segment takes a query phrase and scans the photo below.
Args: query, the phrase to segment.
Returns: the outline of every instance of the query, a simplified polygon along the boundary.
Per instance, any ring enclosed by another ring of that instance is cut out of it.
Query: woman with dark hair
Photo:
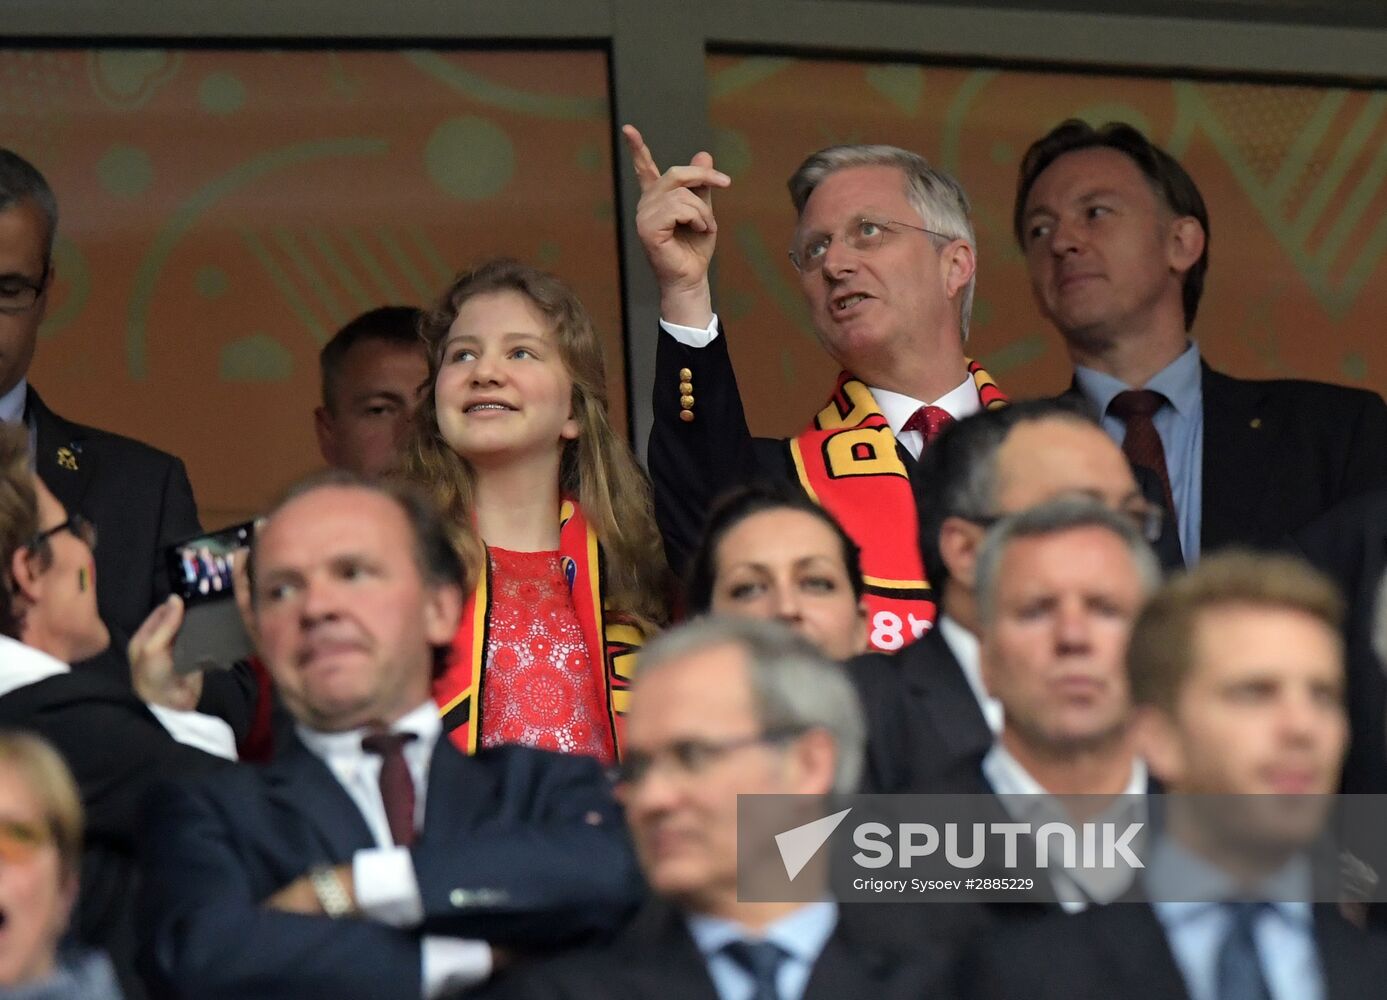
[[[690,615],[711,612],[782,621],[813,642],[826,654],[842,661],[867,649],[867,617],[858,549],[832,516],[807,498],[785,489],[767,485],[741,488],[722,497],[710,515],[702,542],[691,559],[686,596]]]

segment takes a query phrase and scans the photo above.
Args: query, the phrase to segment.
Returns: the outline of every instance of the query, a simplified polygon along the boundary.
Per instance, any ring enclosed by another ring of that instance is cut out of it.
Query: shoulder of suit
[[[863,694],[872,693],[889,698],[902,679],[903,656],[905,651],[898,653],[888,653],[877,651],[870,651],[851,658],[845,662],[846,672]]]
[[[530,775],[538,777],[550,774],[566,774],[572,777],[589,777],[597,783],[603,780],[601,767],[595,759],[583,755],[562,753],[513,744],[508,744],[480,750],[467,759],[470,764],[482,766],[498,773],[510,776],[521,776]]]
[[[1381,396],[1372,390],[1307,379],[1249,379],[1236,377],[1210,369],[1208,373],[1216,382],[1220,380],[1229,386],[1264,395],[1276,395],[1291,396],[1312,401],[1317,405],[1351,405],[1358,407],[1374,404],[1383,405]]]
[[[106,453],[118,455],[122,462],[145,462],[151,464],[164,464],[180,462],[176,456],[139,440],[124,435],[75,422],[55,413],[45,405],[46,415],[62,428],[61,435],[81,442],[84,448],[94,448]]]

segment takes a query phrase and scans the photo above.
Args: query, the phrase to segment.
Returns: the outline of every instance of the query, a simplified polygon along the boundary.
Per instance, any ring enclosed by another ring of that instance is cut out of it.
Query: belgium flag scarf
[[[560,560],[593,669],[602,664],[607,707],[614,739],[614,758],[620,759],[623,727],[630,695],[629,686],[635,667],[637,651],[644,641],[644,634],[633,625],[610,620],[602,599],[602,553],[595,533],[574,501],[564,499],[560,512]],[[483,711],[491,572],[489,559],[485,572],[465,605],[461,623],[454,639],[447,669],[434,680],[433,691],[446,733],[458,748],[470,754],[477,750]]]
[[[788,444],[798,479],[810,498],[830,512],[859,547],[866,588],[870,644],[875,649],[893,651],[913,641],[933,624],[937,606],[925,577],[918,541],[918,516],[906,468],[897,453],[895,436],[866,385],[844,371],[827,405],[816,416],[811,424]],[[970,359],[967,364],[984,410],[1007,405],[1007,398],[980,364]]]

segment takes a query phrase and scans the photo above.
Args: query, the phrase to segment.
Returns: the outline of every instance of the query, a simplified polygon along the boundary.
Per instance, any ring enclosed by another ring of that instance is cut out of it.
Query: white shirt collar
[[[0,696],[57,674],[70,672],[69,665],[46,653],[26,645],[11,637],[0,635]]]
[[[25,408],[27,400],[27,379],[22,378],[9,392],[0,397],[0,423],[13,424],[18,424],[23,422]]]
[[[995,793],[1000,796],[1015,795],[1037,795],[1046,796],[1050,794],[998,740],[988,752],[982,763],[984,775]],[[1121,794],[1141,796],[1148,792],[1148,771],[1143,759],[1134,757],[1128,781]]]
[[[331,766],[354,763],[363,757],[362,738],[370,730],[361,728],[340,732],[325,732],[312,729],[302,724],[296,724],[296,732],[308,749]],[[392,732],[411,732],[418,738],[407,747],[407,752],[421,752],[426,757],[430,755],[442,731],[442,726],[436,704],[431,699],[412,710],[389,727]]]
[[[1030,823],[1033,828],[1049,822],[1074,823],[1064,806],[1044,789],[999,741],[989,751],[983,762],[984,774],[1009,815],[1016,821]],[[1092,902],[1107,903],[1119,898],[1131,885],[1136,870],[1121,865],[1110,868],[1051,869],[1049,878],[1061,907],[1068,913],[1080,912]],[[1147,769],[1143,760],[1134,757],[1128,783],[1119,797],[1095,819],[1106,822],[1147,824]]]
[[[994,737],[999,736],[1003,727],[1004,711],[1001,703],[990,695],[982,678],[980,663],[980,642],[977,636],[946,614],[940,616],[935,626],[958,663]]]
[[[894,434],[899,437],[903,426],[920,407],[926,405],[935,405],[945,410],[958,421],[980,410],[979,396],[972,375],[967,375],[959,385],[931,404],[900,393],[874,387],[868,388]]]

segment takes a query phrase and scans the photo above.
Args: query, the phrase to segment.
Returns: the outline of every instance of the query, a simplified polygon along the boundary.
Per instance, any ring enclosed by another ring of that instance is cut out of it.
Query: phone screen
[[[179,594],[188,607],[232,597],[233,584],[232,553],[249,545],[254,531],[254,522],[245,522],[216,532],[195,537],[171,546],[165,551],[172,592]]]

